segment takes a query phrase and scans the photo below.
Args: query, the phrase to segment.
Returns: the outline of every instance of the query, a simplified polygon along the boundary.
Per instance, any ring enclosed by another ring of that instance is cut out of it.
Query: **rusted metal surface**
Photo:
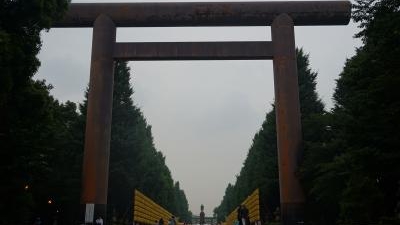
[[[270,2],[266,1],[264,2],[189,2],[157,3],[72,3],[64,19],[54,24],[53,27],[92,27],[95,20],[100,14],[107,14],[114,22],[119,27],[161,27],[184,26],[269,26],[273,22],[274,18],[282,13],[286,13],[291,16],[295,25],[344,25],[349,23],[351,11],[351,5],[349,1],[298,1]]]
[[[121,60],[200,60],[241,60],[272,59],[273,54],[272,43],[270,42],[166,42],[162,43],[144,42],[142,43],[116,43],[114,49],[114,59]]]
[[[82,194],[81,203],[84,204],[91,203],[95,204],[94,212],[96,218],[101,215],[105,221],[106,213],[108,181],[109,155],[110,144],[112,109],[113,81],[114,61],[112,57],[116,35],[116,27],[110,18],[104,15],[100,15],[95,21],[93,31],[92,49],[89,90],[88,97],[88,104],[84,154]]]
[[[297,174],[302,152],[302,138],[298,81],[297,64],[295,50],[294,27],[292,19],[286,14],[280,14],[274,21],[271,27],[272,40],[274,51],[274,57],[273,61],[275,94],[277,132],[278,156],[281,208],[282,220],[284,225],[292,225],[297,224],[303,220],[303,206],[305,199]]]

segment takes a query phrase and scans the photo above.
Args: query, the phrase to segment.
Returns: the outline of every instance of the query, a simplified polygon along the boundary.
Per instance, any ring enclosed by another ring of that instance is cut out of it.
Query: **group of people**
[[[240,205],[237,210],[237,217],[238,225],[250,225],[249,211],[245,205]]]
[[[173,216],[168,220],[168,224],[166,225],[177,225],[176,221],[174,216]],[[157,223],[154,225],[164,225],[164,221],[163,218],[161,218],[157,221],[154,221]]]

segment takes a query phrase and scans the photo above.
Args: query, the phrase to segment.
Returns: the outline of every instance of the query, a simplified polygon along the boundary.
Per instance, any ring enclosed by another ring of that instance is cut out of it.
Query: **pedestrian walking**
[[[171,221],[171,225],[176,225],[175,217],[173,216],[172,215]]]
[[[242,220],[242,205],[239,205],[237,209],[237,220],[239,225],[243,225]]]
[[[249,212],[248,208],[244,205],[242,207],[242,220],[243,225],[250,225]]]

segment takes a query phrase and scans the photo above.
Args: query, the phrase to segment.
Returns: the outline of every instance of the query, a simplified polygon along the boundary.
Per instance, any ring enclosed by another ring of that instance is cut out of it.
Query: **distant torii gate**
[[[239,2],[131,3],[72,3],[64,19],[52,27],[93,27],[93,35],[85,146],[83,172],[83,189],[81,201],[88,223],[93,221],[93,209],[95,219],[99,216],[106,217],[110,137],[111,129],[114,60],[238,60],[273,59],[279,169],[281,212],[284,225],[295,224],[303,220],[303,207],[305,198],[297,176],[297,171],[302,153],[302,138],[297,70],[295,50],[294,26],[325,25],[345,25],[349,22],[351,11],[350,1],[330,1],[296,2]],[[163,43],[116,43],[116,27],[175,27],[178,26],[271,26],[272,41],[250,42],[185,42]]]

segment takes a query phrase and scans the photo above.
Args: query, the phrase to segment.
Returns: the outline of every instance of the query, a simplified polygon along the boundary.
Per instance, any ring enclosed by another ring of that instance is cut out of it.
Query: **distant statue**
[[[205,223],[205,218],[204,207],[202,203],[201,207],[200,218],[200,225],[204,225]]]

